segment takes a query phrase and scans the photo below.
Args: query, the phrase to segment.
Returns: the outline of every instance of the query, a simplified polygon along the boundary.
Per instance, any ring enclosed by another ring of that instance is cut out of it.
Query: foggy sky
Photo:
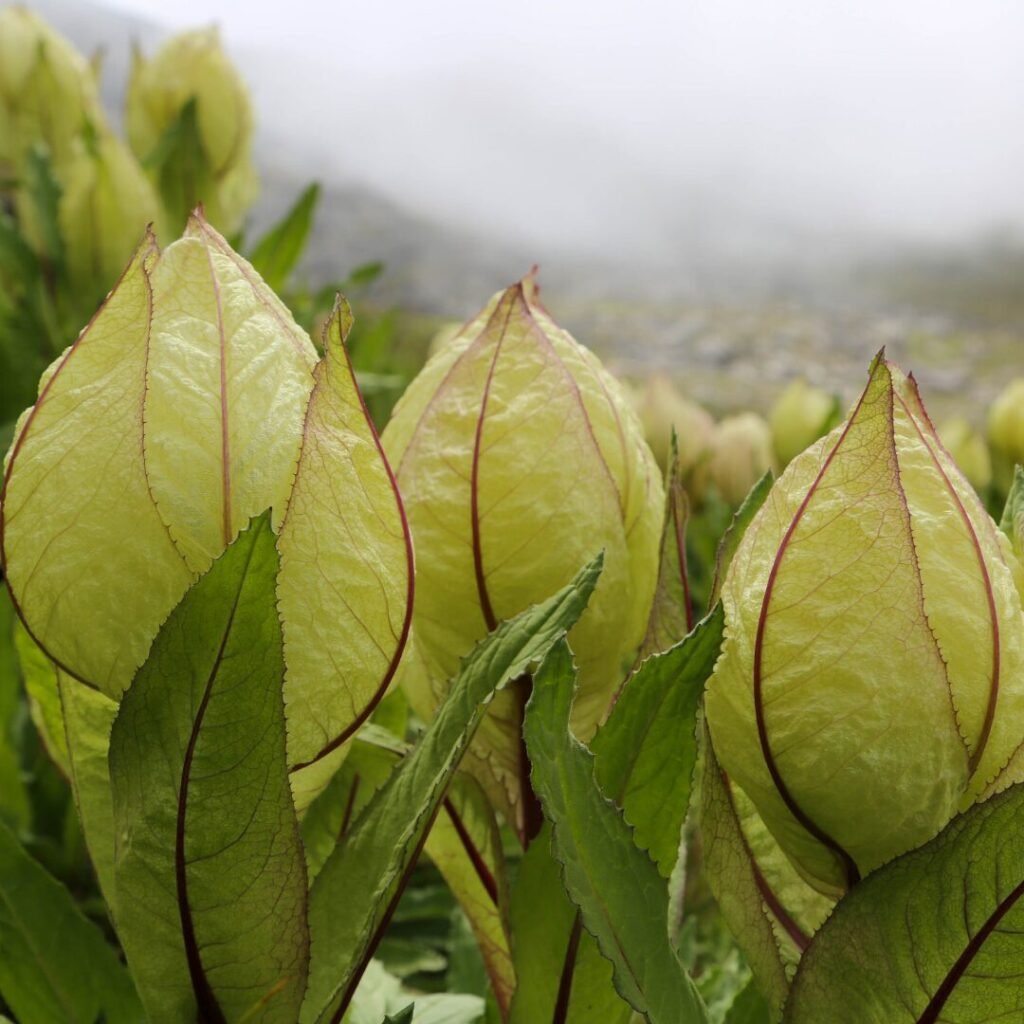
[[[263,142],[314,176],[362,181],[434,217],[553,246],[611,250],[637,259],[717,236],[735,236],[741,245],[796,231],[818,236],[930,242],[958,240],[999,228],[1024,229],[1024,59],[1024,7],[1012,0],[858,0],[731,0],[522,2],[512,5],[449,0],[376,4],[265,0],[114,0],[114,4],[174,28],[218,21],[253,90]]]

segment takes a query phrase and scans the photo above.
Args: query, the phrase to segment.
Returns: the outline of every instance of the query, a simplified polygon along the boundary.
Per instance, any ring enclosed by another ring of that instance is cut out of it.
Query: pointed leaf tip
[[[343,745],[366,720],[390,687],[410,633],[414,582],[412,539],[398,487],[365,405],[344,343],[353,320],[348,302],[340,295],[325,331],[325,355],[314,371],[315,383],[306,412],[301,449],[291,494],[278,541],[282,564],[278,588],[288,666],[285,691],[289,715],[289,758],[294,772],[307,767]]]

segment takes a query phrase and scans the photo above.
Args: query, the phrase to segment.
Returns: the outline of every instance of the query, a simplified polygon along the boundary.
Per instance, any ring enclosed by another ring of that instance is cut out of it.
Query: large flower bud
[[[727,636],[708,691],[705,711],[722,768],[750,797],[780,845],[805,877],[823,891],[836,893],[879,865],[935,836],[957,811],[1024,777],[1024,627],[1010,548],[941,444],[924,409],[914,381],[878,357],[864,393],[846,422],[794,460],[776,484],[744,536],[723,588]]]
[[[212,178],[210,190],[204,194],[185,197],[188,206],[201,202],[210,221],[224,232],[236,231],[259,189],[252,161],[253,115],[247,87],[221,46],[218,31],[213,27],[181,33],[167,41],[149,61],[136,52],[127,94],[126,129],[130,145],[141,161],[149,157],[170,127],[179,119],[187,103],[194,99],[199,140]]]
[[[30,147],[40,143],[45,145],[54,164],[59,166],[72,155],[74,141],[86,122],[101,125],[103,117],[95,76],[87,60],[39,17],[21,5],[0,8],[0,173],[6,165],[16,171]]]
[[[593,355],[553,322],[538,302],[535,281],[529,277],[496,296],[475,320],[429,361],[398,404],[382,439],[398,477],[416,545],[418,574],[413,636],[423,672],[411,692],[421,714],[430,715],[462,658],[492,627],[565,584],[583,562],[604,549],[604,571],[588,609],[569,637],[580,669],[573,727],[588,737],[601,719],[642,637],[656,581],[663,498],[661,475],[642,436],[638,420],[618,384]],[[498,693],[473,750],[482,780],[510,815],[518,799],[521,764],[521,710],[513,693]]]
[[[88,133],[80,142],[66,168],[59,208],[59,222],[66,247],[68,267],[73,285],[85,295],[102,297],[117,279],[148,224],[162,221],[163,213],[159,198],[131,151],[119,138],[107,132],[98,136]]]
[[[270,507],[281,559],[277,596],[285,643],[289,762],[310,780],[369,714],[393,677],[411,618],[411,550],[397,489],[363,405],[342,344],[351,317],[340,305],[325,335],[326,354],[320,362],[309,338],[255,271],[198,215],[182,237],[161,254],[149,236],[95,317],[41,380],[39,399],[20,419],[5,467],[0,518],[0,548],[6,580],[25,628],[62,674],[117,701],[130,683],[158,629],[192,583],[255,516]]]
[[[782,392],[776,400],[769,415],[769,420],[775,453],[781,465],[786,465],[801,452],[825,434],[838,418],[836,398],[810,385],[804,377],[796,377]]]

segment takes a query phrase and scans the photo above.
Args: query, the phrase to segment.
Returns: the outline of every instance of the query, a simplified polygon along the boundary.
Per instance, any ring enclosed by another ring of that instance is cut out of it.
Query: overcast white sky
[[[913,239],[946,239],[1003,225],[1024,227],[1024,4],[1017,0],[631,0],[523,0],[514,4],[459,0],[329,3],[310,0],[107,0],[172,28],[219,21],[228,46],[238,54],[255,95],[262,131],[311,164],[308,171],[364,178],[385,192],[434,214],[518,234],[635,250],[672,244],[677,235],[748,221],[769,232],[774,224],[841,232],[890,232]]]

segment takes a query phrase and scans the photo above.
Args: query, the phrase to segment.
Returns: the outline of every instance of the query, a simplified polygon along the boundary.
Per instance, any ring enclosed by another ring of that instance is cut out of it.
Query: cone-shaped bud
[[[713,434],[709,456],[700,475],[704,480],[711,483],[726,502],[735,507],[739,506],[757,481],[769,470],[776,470],[776,466],[770,428],[763,418],[754,413],[743,413],[724,419],[717,425]]]
[[[396,487],[359,394],[342,345],[351,317],[339,306],[326,334],[326,356],[319,363],[312,342],[254,270],[198,215],[181,238],[160,254],[152,236],[144,243],[94,319],[42,379],[38,401],[22,416],[6,461],[0,518],[0,553],[8,585],[25,628],[62,673],[117,700],[129,684],[160,626],[194,580],[207,569],[255,515],[271,507],[281,558],[277,597],[284,633],[290,764],[319,769],[372,710],[394,674],[411,619],[411,548]]]
[[[676,432],[680,473],[684,482],[707,452],[714,430],[714,422],[710,414],[698,404],[682,396],[666,373],[651,375],[643,390],[635,394],[635,402],[646,438],[658,465],[664,470],[669,458],[672,430]]]
[[[136,52],[126,100],[126,129],[129,143],[141,161],[151,157],[167,131],[179,120],[187,103],[194,100],[199,140],[213,181],[208,193],[187,197],[190,203],[202,202],[208,219],[225,233],[237,230],[259,187],[252,161],[253,115],[248,91],[236,68],[222,48],[216,27],[186,32],[170,38],[148,61]]]
[[[589,607],[570,637],[580,669],[573,726],[584,738],[594,731],[643,636],[656,580],[663,499],[661,478],[634,413],[619,386],[597,359],[554,323],[538,302],[535,280],[529,277],[494,297],[478,317],[428,362],[396,407],[382,438],[405,498],[417,552],[417,594],[413,628],[418,661],[403,674],[420,714],[430,715],[462,658],[489,629],[565,584],[588,558],[604,549],[604,572]],[[514,821],[522,772],[521,709],[514,693],[499,693],[471,751],[470,766]]]
[[[986,441],[980,432],[974,429],[968,420],[962,417],[956,417],[945,422],[939,429],[939,435],[945,447],[966,478],[977,491],[982,492],[988,487],[992,480],[992,461]]]
[[[722,596],[726,617],[726,641],[708,689],[706,712],[719,760],[733,781],[750,797],[784,851],[808,880],[833,895],[882,863],[930,839],[962,808],[1024,777],[1024,625],[1009,546],[939,441],[912,381],[879,356],[863,394],[846,422],[794,460],[777,482],[746,533],[730,567]]]
[[[0,8],[0,170],[17,171],[29,149],[38,143],[45,146],[54,165],[60,167],[72,154],[74,141],[87,121],[99,127],[104,121],[94,73],[87,60],[39,17],[24,7],[16,5]]]
[[[156,192],[128,147],[112,133],[97,136],[89,133],[78,142],[74,156],[66,164],[59,208],[59,221],[66,248],[68,268],[73,285],[85,295],[101,297],[114,285],[148,223],[162,226],[163,212]]]
[[[780,465],[785,466],[802,451],[824,435],[837,419],[837,402],[834,397],[821,390],[810,385],[804,377],[798,377],[791,382],[778,397],[770,412],[769,419],[774,449]]]

